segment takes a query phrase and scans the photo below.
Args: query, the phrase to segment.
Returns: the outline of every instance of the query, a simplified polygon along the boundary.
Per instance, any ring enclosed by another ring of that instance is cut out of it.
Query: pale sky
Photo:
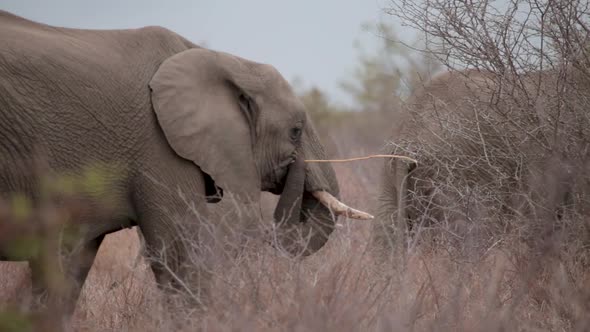
[[[113,28],[135,28],[148,25],[162,25],[197,43],[206,42],[207,47],[231,53],[256,61],[273,64],[290,81],[296,77],[301,78],[306,86],[315,85],[328,92],[333,101],[347,102],[345,93],[338,88],[338,82],[351,76],[358,54],[353,45],[355,40],[359,40],[369,49],[377,44],[378,37],[361,29],[361,24],[368,21],[376,22],[380,19],[390,23],[395,23],[393,18],[384,14],[381,9],[391,0],[307,0],[289,1],[267,0],[165,0],[106,0],[94,1],[72,0],[1,0],[0,8],[33,20],[49,24],[69,27],[106,29]]]

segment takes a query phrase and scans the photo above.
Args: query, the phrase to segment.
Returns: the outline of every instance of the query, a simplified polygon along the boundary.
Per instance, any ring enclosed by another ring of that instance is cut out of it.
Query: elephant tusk
[[[332,211],[337,215],[343,215],[349,218],[363,220],[369,220],[374,219],[374,216],[362,211],[352,208],[341,202],[329,193],[325,191],[315,191],[311,194],[321,203]]]

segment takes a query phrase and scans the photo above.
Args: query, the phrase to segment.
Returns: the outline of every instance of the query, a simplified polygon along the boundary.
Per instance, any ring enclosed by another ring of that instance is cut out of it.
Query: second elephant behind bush
[[[378,213],[373,230],[373,242],[379,250],[390,252],[397,246],[404,247],[409,245],[408,231],[415,233],[422,226],[443,226],[457,241],[463,241],[466,234],[485,226],[488,240],[497,232],[505,231],[510,219],[518,216],[534,225],[562,217],[565,206],[583,213],[588,199],[588,176],[589,172],[587,151],[590,124],[584,102],[584,78],[569,71],[579,81],[564,93],[560,88],[560,79],[556,72],[547,71],[515,76],[506,76],[475,70],[445,72],[438,75],[414,92],[401,110],[396,114],[387,152],[411,156],[418,160],[417,165],[400,159],[387,160],[383,165]]]

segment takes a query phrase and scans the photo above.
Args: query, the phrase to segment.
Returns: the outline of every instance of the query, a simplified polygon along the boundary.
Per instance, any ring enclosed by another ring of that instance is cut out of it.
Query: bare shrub
[[[554,310],[561,321],[570,327],[587,325],[580,312],[588,313],[584,266],[588,259],[590,184],[589,179],[590,116],[588,98],[588,23],[590,3],[586,1],[510,1],[503,3],[468,0],[449,1],[437,0],[411,1],[391,1],[389,13],[423,34],[427,46],[422,50],[446,66],[445,72],[415,88],[395,119],[387,153],[406,154],[418,160],[418,165],[405,165],[396,161],[385,164],[382,181],[380,221],[376,223],[373,242],[387,254],[400,245],[411,257],[414,252],[444,252],[460,263],[461,269],[478,264],[498,248],[505,250],[517,269],[510,279],[512,305],[532,299],[535,305]],[[559,293],[577,294],[575,309]],[[411,235],[404,244],[404,231]],[[558,293],[549,295],[546,287]]]
[[[490,225],[496,225],[508,216],[516,216],[520,224],[532,225],[547,221],[543,229],[554,228],[566,209],[573,213],[587,214],[589,188],[588,183],[590,126],[590,113],[588,109],[588,86],[587,45],[588,3],[583,1],[511,1],[502,10],[485,1],[456,1],[426,0],[417,2],[394,1],[389,12],[425,34],[428,42],[425,50],[450,70],[417,90],[394,125],[395,147],[416,157],[420,163],[408,185],[418,197],[410,208],[410,214],[423,217],[450,211],[452,205],[461,210],[462,218],[469,222],[491,217]],[[542,230],[536,226],[529,238],[539,237]],[[440,191],[451,197],[433,196],[433,192]]]

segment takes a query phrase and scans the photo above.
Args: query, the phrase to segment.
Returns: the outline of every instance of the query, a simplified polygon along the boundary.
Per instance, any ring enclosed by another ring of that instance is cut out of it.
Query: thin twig
[[[406,156],[398,155],[368,155],[370,156],[352,158],[346,159],[341,159],[319,160],[305,160],[305,162],[310,163],[325,163],[329,162],[333,163],[340,162],[348,162],[361,160],[365,160],[373,158],[395,158],[407,160],[413,162],[417,164],[417,160],[414,159]]]

